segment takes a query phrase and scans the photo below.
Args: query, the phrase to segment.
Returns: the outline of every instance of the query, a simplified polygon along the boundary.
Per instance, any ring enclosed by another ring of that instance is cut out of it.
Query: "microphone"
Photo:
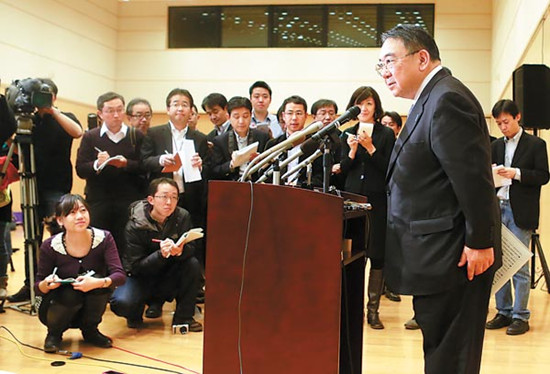
[[[349,109],[343,114],[335,120],[320,130],[310,138],[319,142],[323,139],[326,135],[330,133],[335,129],[339,128],[340,126],[357,117],[361,110],[358,106],[354,106]]]
[[[293,168],[292,169],[287,171],[281,178],[281,180],[287,179],[288,178],[301,169],[311,163],[317,158],[322,155],[322,153],[319,149],[316,151]],[[296,179],[297,177],[296,175],[293,179],[288,181],[289,183]]]
[[[291,156],[286,158],[286,159],[279,163],[279,170],[283,169],[291,162],[304,154],[302,151],[298,151]],[[255,182],[257,183],[261,183],[267,180],[270,176],[274,174],[275,170],[274,169],[274,165],[273,165]],[[304,142],[302,146],[305,144]]]
[[[259,155],[251,162],[250,162],[240,179],[241,182],[245,181],[248,176],[256,172],[263,166],[272,160],[285,150],[303,143],[308,135],[312,134],[321,129],[323,125],[321,121],[318,121],[311,124],[307,127],[290,135],[288,138],[281,142],[266,150]]]

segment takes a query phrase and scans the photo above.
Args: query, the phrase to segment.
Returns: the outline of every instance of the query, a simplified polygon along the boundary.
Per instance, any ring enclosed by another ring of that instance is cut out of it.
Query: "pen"
[[[102,150],[97,147],[94,147],[94,149],[98,152],[104,152]]]
[[[163,241],[161,239],[157,239],[153,238],[152,241],[152,242],[159,243]],[[166,258],[170,257],[170,253],[169,252]]]
[[[165,154],[170,155],[172,154],[166,150],[165,149]]]
[[[52,275],[55,275],[57,271],[58,268],[56,267],[55,266],[52,272]]]

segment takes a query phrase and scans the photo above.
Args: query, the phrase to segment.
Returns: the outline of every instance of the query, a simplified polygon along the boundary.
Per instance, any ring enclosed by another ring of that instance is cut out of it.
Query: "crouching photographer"
[[[54,215],[55,204],[61,196],[71,191],[72,185],[72,164],[70,158],[73,139],[81,137],[83,133],[81,125],[74,114],[61,111],[54,105],[58,94],[58,89],[56,85],[51,79],[43,78],[34,79],[29,78],[16,81],[6,90],[7,101],[16,116],[30,116],[32,120],[32,129],[30,129],[30,142],[34,149],[34,159],[36,171],[36,191],[38,199],[37,213],[39,225],[37,229],[38,236],[40,243],[43,233],[43,219]],[[26,278],[23,287],[15,294],[8,297],[9,302],[22,302],[30,299],[28,256],[24,256],[26,260],[25,266]],[[36,263],[36,252],[33,257]]]

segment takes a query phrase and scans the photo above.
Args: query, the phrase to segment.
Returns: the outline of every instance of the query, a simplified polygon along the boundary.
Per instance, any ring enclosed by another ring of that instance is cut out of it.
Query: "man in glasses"
[[[193,97],[187,89],[175,88],[167,95],[166,102],[169,123],[150,128],[144,142],[142,150],[142,157],[144,166],[152,179],[160,177],[169,177],[175,180],[181,194],[179,204],[189,212],[195,225],[204,227],[206,212],[205,189],[205,172],[204,167],[208,151],[206,136],[198,131],[189,128],[188,124],[193,104]],[[176,170],[167,172],[164,168],[172,167],[176,162],[176,154],[179,154],[181,162],[190,166],[185,173],[183,166]]]
[[[306,121],[308,117],[306,100],[297,95],[293,95],[284,100],[282,106],[283,110],[282,114],[286,125],[286,132],[276,138],[270,140],[266,146],[266,150],[286,140],[291,135],[296,132],[301,131],[305,126]],[[284,181],[281,181],[282,184],[290,184],[295,185],[305,181],[306,177],[305,173],[300,174],[298,178],[296,179],[298,171]],[[302,155],[292,161],[286,166],[286,170],[281,170],[281,175],[294,167],[306,157]],[[300,151],[300,146],[298,145],[286,151],[282,158],[292,157],[295,153]]]
[[[152,115],[152,109],[150,104],[148,100],[141,98],[133,98],[128,104],[126,108],[126,114],[128,118],[129,125],[137,129],[146,135],[151,123]]]
[[[495,196],[492,178],[489,136],[483,109],[469,89],[442,68],[438,48],[433,38],[423,28],[410,25],[399,25],[383,34],[379,62],[376,69],[393,95],[413,100],[413,106],[392,152],[387,175],[388,207],[385,276],[389,288],[398,293],[412,295],[416,320],[422,331],[426,373],[456,373],[467,374],[479,372],[487,311],[494,272],[501,264],[499,208]]]
[[[128,218],[126,213],[131,202],[144,197],[146,187],[144,183],[142,166],[140,160],[140,151],[144,136],[141,132],[129,127],[124,123],[125,113],[125,102],[123,96],[114,92],[108,92],[99,96],[97,100],[98,117],[102,120],[102,125],[88,131],[84,135],[77,153],[76,166],[76,171],[79,177],[86,180],[85,193],[87,202],[90,206],[91,225],[100,228],[108,230],[112,233],[120,254],[124,249],[124,228]]]
[[[137,201],[130,206],[130,219],[126,227],[127,249],[121,261],[128,275],[126,283],[115,290],[110,302],[112,311],[119,316],[126,317],[129,329],[142,327],[144,307],[148,305],[145,315],[148,319],[162,317],[162,306],[165,301],[176,300],[176,309],[172,319],[173,328],[183,327],[189,331],[196,332],[202,331],[202,325],[193,318],[200,274],[199,261],[193,256],[196,241],[177,246],[176,244],[181,235],[192,228],[190,213],[178,205],[179,191],[177,183],[172,178],[157,178],[150,183],[147,199]]]

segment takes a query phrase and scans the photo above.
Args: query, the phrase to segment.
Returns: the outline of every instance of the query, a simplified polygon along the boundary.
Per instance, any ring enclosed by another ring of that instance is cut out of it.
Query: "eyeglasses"
[[[122,108],[114,108],[104,109],[101,111],[105,114],[111,115],[115,114],[115,113],[120,115],[121,114],[124,112],[124,108],[120,107]]]
[[[134,114],[128,116],[131,118],[138,119],[150,119],[152,118],[152,114],[150,113],[138,113]]]
[[[297,111],[293,112],[294,111],[287,111],[289,112],[284,112],[284,114],[290,117],[292,117],[294,114],[297,117],[301,117],[305,115],[305,113],[301,111]]]
[[[164,202],[168,202],[169,200],[173,201],[177,201],[179,200],[179,196],[175,195],[155,195],[154,197]]]
[[[415,54],[421,51],[417,50],[412,52],[408,53],[401,57],[387,57],[384,61],[380,61],[375,65],[375,69],[377,73],[381,76],[383,76],[385,71],[393,71],[396,62],[414,54]]]
[[[187,102],[183,102],[177,103],[179,102],[174,102],[170,104],[170,107],[175,108],[190,108],[190,104]]]

